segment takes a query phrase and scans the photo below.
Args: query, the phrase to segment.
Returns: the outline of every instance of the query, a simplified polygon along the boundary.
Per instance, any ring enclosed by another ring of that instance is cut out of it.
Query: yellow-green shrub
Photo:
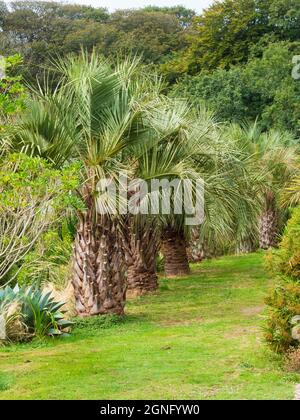
[[[300,207],[294,210],[285,230],[283,237],[278,250],[273,250],[266,256],[266,265],[272,275],[276,276],[277,282],[275,286],[266,300],[269,309],[265,334],[266,340],[276,352],[285,352],[291,347],[299,347],[299,342],[292,337],[292,323],[293,317],[300,314]]]

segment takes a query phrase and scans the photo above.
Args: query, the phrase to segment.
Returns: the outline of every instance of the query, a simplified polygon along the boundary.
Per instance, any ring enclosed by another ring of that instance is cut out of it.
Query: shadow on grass
[[[102,315],[83,318],[74,318],[72,321],[74,322],[73,333],[77,334],[83,332],[88,335],[99,332],[99,330],[105,330],[109,329],[126,327],[128,325],[137,324],[141,324],[148,321],[147,315],[141,314],[130,314],[122,316],[114,315]]]

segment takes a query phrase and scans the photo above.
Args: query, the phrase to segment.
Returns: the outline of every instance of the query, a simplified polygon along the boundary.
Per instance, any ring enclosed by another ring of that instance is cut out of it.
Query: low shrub
[[[33,284],[37,285],[41,287],[46,284],[51,283],[58,289],[63,289],[66,287],[70,274],[71,263],[70,265],[73,246],[73,238],[65,226],[66,222],[65,221],[55,229],[47,232],[40,237],[33,250],[26,255],[22,261],[21,267],[16,266],[15,269],[17,272],[16,278],[19,285],[25,286],[29,286]]]
[[[291,277],[293,279],[300,281],[300,207],[293,210],[292,216],[288,222],[278,249],[270,251],[266,257],[266,265],[268,269],[272,274]]]
[[[300,314],[300,284],[296,284],[293,280],[287,279],[276,286],[272,291],[266,300],[266,302],[269,307],[265,336],[266,340],[273,350],[279,353],[286,352],[291,346],[296,348],[299,344],[299,340],[293,337],[293,320],[296,315]]]
[[[4,329],[0,338],[1,342],[14,342],[25,341],[34,337],[55,336],[65,334],[72,324],[72,322],[65,320],[63,311],[60,310],[64,306],[64,302],[57,302],[50,293],[45,293],[34,287],[20,289],[17,285],[14,289],[8,287],[0,290],[0,316],[2,320]]]
[[[270,251],[266,257],[266,265],[272,275],[276,277],[277,281],[266,301],[269,309],[268,313],[265,338],[268,343],[275,351],[280,353],[288,351],[291,347],[296,349],[300,343],[300,339],[295,332],[298,324],[297,318],[300,314],[300,214],[300,207],[293,210],[291,219],[288,222],[282,239],[278,249]]]
[[[101,316],[97,316],[82,318],[73,318],[74,329],[78,329],[87,331],[88,332],[99,331],[99,329],[107,329],[120,324],[124,322],[124,318],[117,315],[99,315]]]

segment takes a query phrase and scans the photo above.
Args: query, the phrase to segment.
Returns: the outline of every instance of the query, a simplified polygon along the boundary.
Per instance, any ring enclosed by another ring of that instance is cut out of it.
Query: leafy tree
[[[300,114],[298,105],[300,100],[300,84],[298,80],[294,80],[292,76],[292,70],[293,66],[292,59],[299,49],[299,43],[291,43],[279,42],[281,43],[271,44],[264,50],[262,58],[255,58],[249,61],[244,71],[244,74],[251,91],[259,98],[258,111],[257,115],[261,118],[263,127],[266,129],[273,127],[284,130],[291,130],[298,134],[299,130]],[[249,106],[250,109],[255,107]]]
[[[143,11],[148,12],[148,11],[153,12],[159,12],[168,14],[173,15],[175,15],[178,20],[180,24],[183,28],[186,28],[190,26],[192,22],[192,20],[196,14],[194,10],[185,8],[184,6],[163,7],[153,6],[149,6],[144,8],[143,7]]]
[[[56,2],[28,1],[17,1],[11,3],[9,12],[4,15],[2,26],[3,33],[1,33],[2,43],[7,44],[6,48],[20,53],[24,56],[25,64],[23,71],[25,77],[33,80],[38,76],[42,77],[45,68],[53,55],[63,55],[69,51],[65,42],[67,36],[78,31],[82,31],[82,28],[92,25],[97,25],[99,22],[107,20],[108,15],[105,9],[94,9],[90,7],[77,5],[66,5]],[[84,38],[80,39],[84,44]],[[73,45],[71,45],[71,52],[73,49]]]
[[[21,111],[25,107],[26,93],[25,87],[22,83],[22,76],[15,75],[13,74],[16,68],[22,63],[22,59],[20,55],[17,54],[12,56],[6,57],[2,57],[0,63],[2,76],[0,79],[0,119],[4,122],[7,117],[14,115]]]
[[[191,27],[187,34],[187,48],[179,55],[165,65],[163,69],[167,76],[171,81],[186,73],[194,75],[203,70],[211,71],[217,68],[229,69],[233,65],[245,64],[251,56],[252,49],[264,39],[274,42],[283,41],[295,41],[300,39],[298,30],[300,22],[299,0],[224,0],[215,2],[199,16],[194,17]]]
[[[143,54],[143,60],[147,63],[159,63],[165,61],[170,54],[174,51],[179,50],[184,46],[183,35],[183,31],[179,21],[175,14],[169,14],[161,11],[127,10],[121,10],[112,14],[110,20],[110,24],[113,29],[112,43],[108,47],[111,54],[115,51],[122,51],[126,53]]]
[[[264,34],[272,32],[268,25],[269,17],[269,5],[272,0],[225,0],[223,1],[216,1],[200,15],[193,18],[193,23],[187,36],[188,40],[188,46],[185,52],[173,62],[169,63],[165,70],[167,71],[169,66],[171,73],[180,74],[184,73],[195,74],[202,70],[212,70],[218,67],[228,69],[230,65],[235,64],[244,63],[248,60],[251,45],[255,44]]]
[[[300,13],[300,6],[299,1],[295,0],[275,0],[270,3],[270,24],[272,27],[274,33],[275,33],[279,40],[299,41],[299,35]]]
[[[0,183],[0,193],[1,197],[0,206],[0,284],[12,282],[18,274],[19,264],[32,249],[42,234],[57,221],[65,207],[71,204],[72,200],[68,193],[76,188],[77,184],[76,169],[72,167],[56,170],[40,158],[32,158],[22,154],[12,154],[1,159]]]
[[[211,73],[207,72],[203,72],[196,76],[186,76],[175,85],[171,92],[171,96],[183,97],[187,98],[197,106],[203,102],[205,102],[209,108],[213,110],[219,120],[226,120],[237,121],[246,118],[256,117],[257,107],[253,116],[249,114],[250,109],[249,102],[250,97],[246,79],[244,75],[243,69],[239,67],[235,67],[228,71],[219,69]]]
[[[142,54],[146,63],[160,63],[166,61],[174,52],[182,49],[185,44],[183,35],[193,16],[193,12],[182,7],[166,8],[148,8],[137,10],[123,10],[109,14],[106,9],[87,6],[62,4],[57,2],[45,1],[15,1],[10,4],[9,11],[4,3],[0,9],[0,23],[2,30],[0,34],[0,44],[4,53],[18,52],[24,56],[24,64],[23,72],[25,77],[33,81],[38,77],[42,80],[44,68],[48,66],[52,56],[58,55],[63,56],[70,52],[79,52],[82,47],[90,51],[94,48],[106,56],[114,56],[125,53]]]
[[[300,81],[292,79],[292,70],[293,66],[292,59],[298,49],[298,43],[279,42],[270,44],[264,48],[262,57],[252,57],[245,66],[234,66],[228,70],[218,69],[210,73],[204,71],[196,76],[186,76],[174,86],[171,92],[173,96],[185,96],[197,104],[203,101],[214,111],[219,119],[233,121],[254,120],[259,117],[263,129],[269,129],[275,127],[281,130],[289,130],[298,135],[300,116],[299,112],[300,90]]]

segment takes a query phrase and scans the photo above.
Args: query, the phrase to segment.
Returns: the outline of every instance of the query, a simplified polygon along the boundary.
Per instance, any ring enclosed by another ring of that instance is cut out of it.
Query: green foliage
[[[1,163],[0,176],[0,190],[1,196],[0,213],[4,211],[6,207],[15,208],[24,208],[45,197],[49,197],[53,205],[60,209],[68,205],[73,205],[74,201],[68,192],[74,191],[78,185],[79,181],[77,173],[78,171],[78,164],[74,164],[67,166],[61,170],[55,169],[48,163],[44,160],[38,157],[31,157],[22,153],[12,153],[4,158]]]
[[[68,208],[78,208],[81,204],[73,193],[79,183],[78,174],[78,164],[72,164],[61,169],[54,169],[51,164],[38,157],[34,158],[23,154],[14,153],[6,156],[2,159],[0,173],[0,252],[0,284],[5,284],[15,279],[22,265],[22,261],[33,248],[40,237],[52,227],[63,216]]]
[[[14,267],[17,272],[16,280],[19,285],[23,286],[28,285],[34,285],[38,286],[50,283],[56,288],[60,290],[65,288],[70,278],[71,258],[73,250],[73,243],[76,230],[77,218],[67,213],[59,223],[55,225],[41,236],[34,247],[32,251],[27,254],[23,259],[20,267]]]
[[[179,21],[180,25],[185,28],[189,27],[193,18],[196,14],[194,10],[185,8],[184,6],[161,7],[155,6],[148,6],[144,8],[143,7],[143,11],[148,12],[148,11],[153,12],[158,12],[165,13],[171,15],[175,15]]]
[[[196,17],[188,34],[187,47],[177,58],[166,63],[162,68],[168,79],[173,82],[177,80],[177,84],[172,90],[173,95],[189,97],[195,104],[205,100],[220,120],[241,121],[259,118],[264,129],[275,127],[279,129],[292,130],[299,136],[300,114],[299,108],[300,94],[300,83],[292,78],[292,58],[299,53],[299,43],[300,5],[298,0],[226,0],[216,2],[201,15]]]
[[[0,42],[4,54],[19,53],[25,54],[21,72],[34,83],[37,78],[43,80],[44,71],[55,56],[64,56],[70,52],[78,53],[82,47],[90,52],[94,49],[105,57],[114,57],[127,54],[141,54],[144,62],[161,70],[171,84],[180,80],[175,89],[179,96],[184,94],[196,102],[205,100],[221,120],[239,121],[260,118],[264,128],[275,127],[299,132],[299,112],[300,84],[291,78],[292,56],[299,53],[299,36],[300,8],[298,0],[225,0],[215,2],[199,15],[181,6],[167,7],[150,6],[140,10],[121,10],[111,13],[104,9],[87,6],[62,4],[54,2],[13,2],[9,10],[3,5],[0,16]],[[7,108],[14,112],[14,106],[9,103]],[[53,85],[58,80],[53,76]]]
[[[213,70],[217,68],[229,69],[233,65],[246,63],[251,55],[252,48],[258,44],[264,38],[272,38],[273,42],[286,40],[291,41],[299,40],[299,34],[298,29],[300,21],[300,9],[298,0],[225,0],[216,1],[200,15],[194,18],[187,39],[188,44],[186,50],[165,66],[165,70],[169,76],[175,77],[183,73],[196,74],[203,70]]]
[[[281,275],[285,277],[289,277],[296,281],[300,281],[300,207],[298,207],[293,210],[292,215],[287,224],[278,250],[274,250],[269,252],[266,258],[266,263],[268,268],[272,273]]]
[[[267,342],[273,350],[280,353],[285,352],[291,347],[295,347],[299,346],[299,341],[294,339],[292,335],[292,326],[291,322],[294,316],[300,314],[300,284],[290,279],[286,279],[281,282],[282,283],[277,285],[266,300],[266,302],[269,308],[268,316],[265,329],[265,338]]]
[[[0,290],[0,312],[7,322],[6,314],[13,307],[15,316],[19,317],[26,330],[23,335],[23,338],[34,337],[41,338],[47,336],[55,336],[64,334],[66,329],[70,327],[73,323],[64,319],[64,315],[62,309],[66,302],[56,302],[50,293],[44,293],[40,290],[34,287],[24,288],[19,289],[18,285],[13,289],[7,286],[6,288]],[[8,337],[9,340],[12,336],[11,334]]]
[[[299,131],[300,113],[298,105],[300,101],[300,83],[292,78],[292,58],[299,48],[299,43],[290,43],[280,42],[267,45],[264,49],[261,57],[252,57],[245,66],[233,66],[228,70],[220,69],[210,72],[204,71],[193,77],[187,76],[181,80],[172,88],[172,96],[185,96],[196,104],[206,101],[209,107],[215,112],[217,117],[222,120],[238,121],[259,119],[263,129],[275,128],[294,131],[297,135]]]
[[[73,247],[73,238],[69,231],[65,229],[67,219],[63,219],[62,225],[48,231],[39,239],[33,250],[26,255],[23,260],[20,268],[16,268],[17,272],[16,280],[19,285],[38,285],[50,283],[54,285],[60,289],[66,286],[70,273],[70,263]]]
[[[144,62],[157,64],[166,61],[173,52],[182,49],[185,44],[183,37],[183,29],[176,14],[157,10],[151,10],[132,10],[118,11],[113,14],[110,21],[112,35],[110,41],[106,40],[106,45],[112,56],[117,52],[142,54]]]
[[[300,101],[300,85],[299,81],[292,78],[292,57],[298,53],[300,46],[300,42],[293,43],[279,42],[281,43],[270,44],[264,49],[262,57],[251,59],[244,69],[244,76],[248,83],[249,98],[257,98],[254,103],[249,102],[248,110],[252,110],[257,109],[256,114],[261,120],[263,127],[267,129],[274,127],[293,131],[299,134],[300,120],[300,113],[298,105]],[[250,112],[248,117],[252,118]]]
[[[27,96],[25,88],[22,83],[22,76],[18,75],[14,75],[15,68],[24,62],[19,54],[15,54],[1,59],[0,65],[1,69],[0,70],[4,72],[3,76],[0,80],[0,118],[3,119],[8,116],[18,113],[25,107],[25,101]]]
[[[294,210],[291,218],[288,223],[278,250],[271,251],[267,256],[266,263],[272,275],[277,276],[278,283],[267,298],[267,302],[269,309],[266,327],[266,340],[275,351],[279,352],[283,352],[288,350],[290,346],[299,346],[299,341],[293,337],[293,318],[300,314],[300,212],[299,207]]]
[[[35,81],[36,76],[42,79],[44,68],[51,62],[51,57],[59,55],[63,56],[71,52],[79,52],[81,47],[90,51],[94,48],[105,56],[116,56],[117,54],[132,53],[142,54],[145,63],[158,63],[165,62],[174,52],[182,49],[185,44],[184,37],[185,31],[194,16],[194,12],[181,6],[168,8],[149,7],[137,10],[120,10],[110,14],[106,9],[80,5],[62,4],[58,2],[26,1],[11,2],[9,10],[4,7],[0,19],[1,30],[0,41],[4,53],[9,54],[13,51],[24,53],[25,62],[22,70],[26,78]]]
[[[203,102],[215,112],[217,118],[223,121],[228,120],[234,121],[239,120],[243,120],[245,117],[250,118],[256,118],[257,108],[254,114],[249,115],[249,110],[253,111],[249,103],[250,96],[247,87],[247,81],[241,68],[237,67],[228,71],[219,69],[212,73],[205,71],[196,76],[186,76],[177,83],[172,89],[171,95],[176,97],[186,97],[197,106]]]

